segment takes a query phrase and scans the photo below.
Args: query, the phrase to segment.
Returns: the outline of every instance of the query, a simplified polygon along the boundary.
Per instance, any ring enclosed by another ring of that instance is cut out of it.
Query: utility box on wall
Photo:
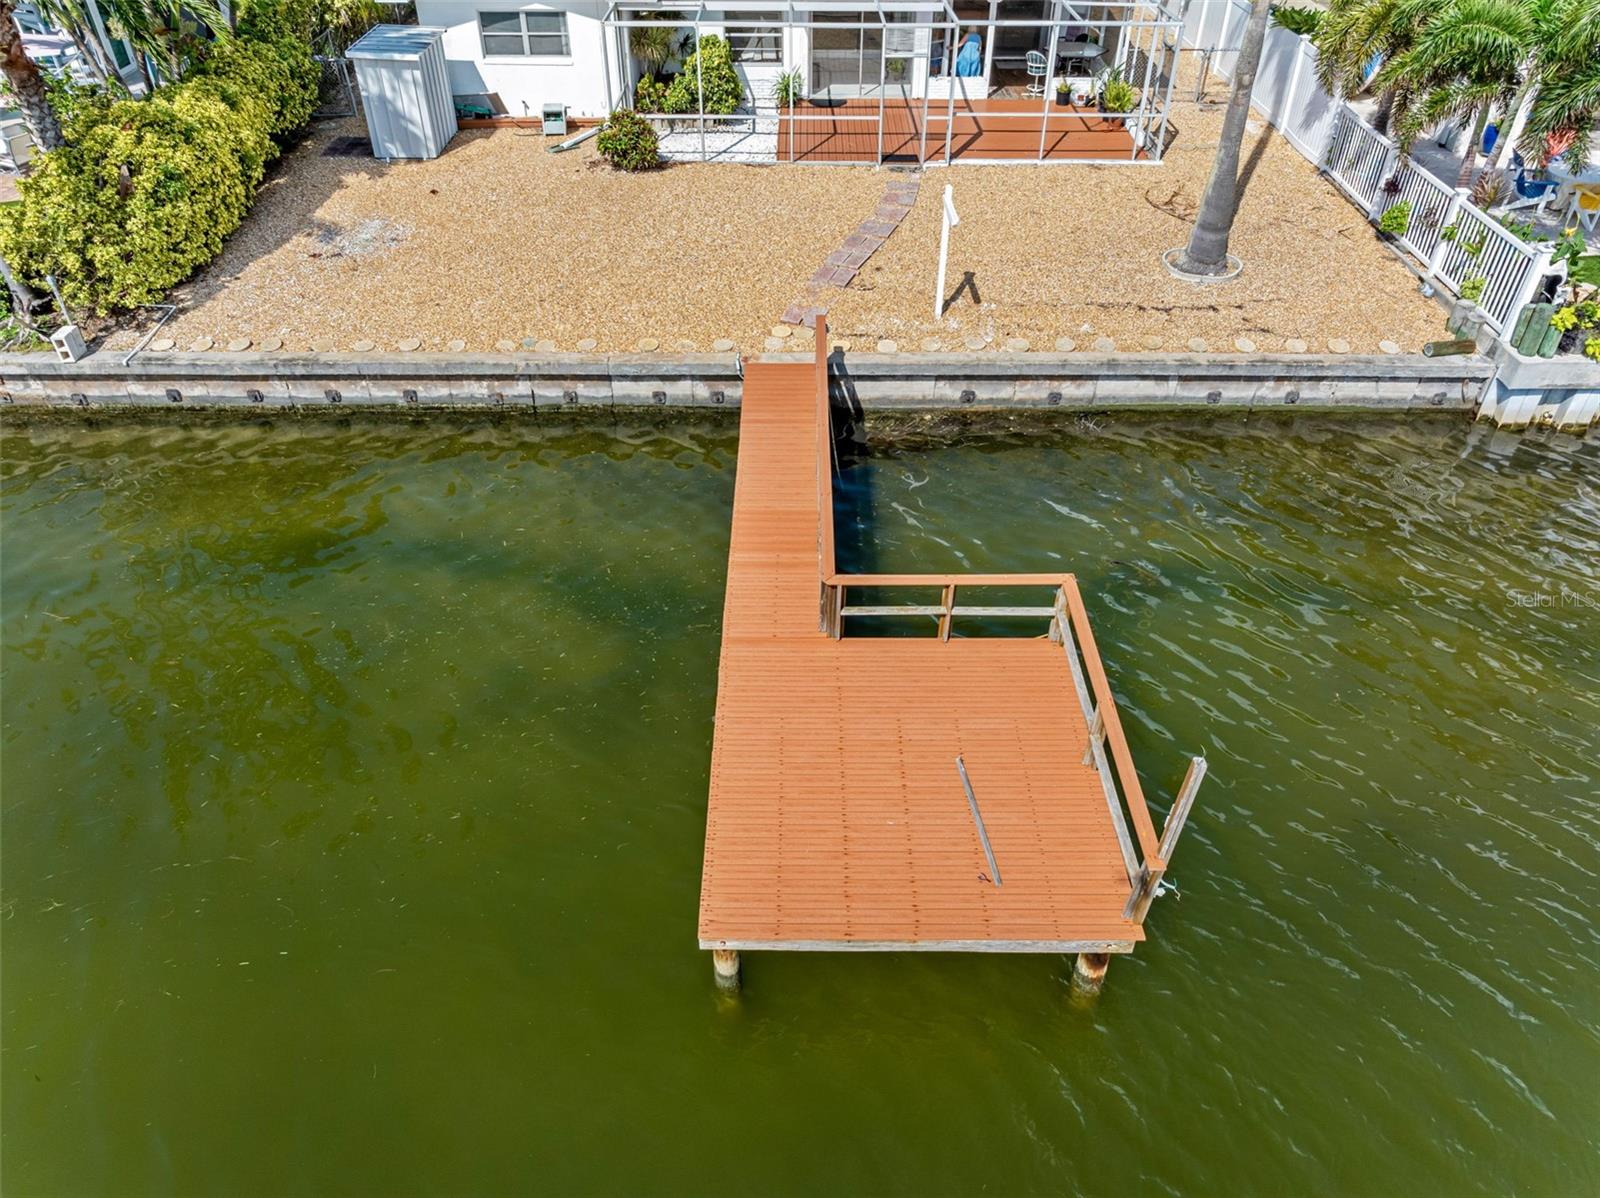
[[[436,158],[458,129],[442,43],[444,28],[385,24],[373,27],[346,51],[346,56],[354,65],[374,156],[382,160]]]
[[[565,136],[568,130],[565,104],[547,104],[542,105],[542,133],[547,136]]]

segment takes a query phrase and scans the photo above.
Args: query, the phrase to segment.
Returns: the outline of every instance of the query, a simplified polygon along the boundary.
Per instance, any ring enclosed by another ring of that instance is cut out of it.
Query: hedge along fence
[[[103,311],[154,302],[221,252],[225,238],[238,228],[284,135],[306,123],[316,103],[319,71],[303,27],[304,10],[285,4],[254,4],[241,15],[238,33],[211,47],[204,61],[180,81],[161,87],[145,100],[85,97],[67,117],[66,145],[43,156],[18,184],[21,202],[0,213],[0,248],[18,274],[39,287],[53,273],[69,304]]]

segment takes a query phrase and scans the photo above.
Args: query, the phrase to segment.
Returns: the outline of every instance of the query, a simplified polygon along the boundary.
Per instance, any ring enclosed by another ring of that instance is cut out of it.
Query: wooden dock
[[[739,950],[904,950],[1080,953],[1080,965],[1104,972],[1104,954],[1132,951],[1205,766],[1196,758],[1160,838],[1152,824],[1075,580],[1071,575],[844,575],[834,569],[833,457],[823,328],[816,363],[750,363],[745,371],[699,921],[700,946],[716,953],[719,981],[736,982]],[[1033,636],[963,636],[962,629],[1001,619],[1035,621]],[[926,637],[852,635],[884,617],[925,625]],[[983,601],[984,594],[1037,593],[1036,603]],[[875,594],[893,602],[852,603]]]

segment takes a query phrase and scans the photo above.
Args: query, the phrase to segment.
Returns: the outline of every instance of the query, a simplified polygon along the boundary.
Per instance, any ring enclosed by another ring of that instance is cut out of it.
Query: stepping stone
[[[1256,351],[1256,343],[1250,338],[1241,336],[1235,339],[1234,344],[1235,349],[1241,353],[1252,353]]]
[[[851,342],[847,340],[830,340],[830,349],[843,353],[851,350]]]
[[[697,352],[698,346],[693,340],[685,339],[680,339],[676,344],[676,351],[682,353],[692,353]]]
[[[446,347],[449,352],[456,353],[464,352],[466,348],[466,343],[464,339],[453,339],[448,342]]]
[[[1030,342],[1024,338],[1016,337],[1008,339],[1005,343],[1004,348],[1010,352],[1025,352],[1029,350],[1030,346]]]
[[[542,353],[552,353],[557,352],[557,345],[553,340],[545,339],[536,340],[532,348],[535,352]]]
[[[1341,338],[1330,338],[1327,343],[1329,351],[1335,354],[1345,354],[1349,353],[1351,348],[1348,341]]]
[[[1308,351],[1308,344],[1305,340],[1298,338],[1288,338],[1284,344],[1284,350],[1288,353],[1304,353]]]
[[[535,337],[530,336],[522,338],[521,347],[526,350],[534,352],[537,348],[539,339]]]
[[[1394,341],[1385,339],[1379,342],[1379,350],[1385,354],[1394,355],[1401,353],[1401,347]]]
[[[776,336],[769,336],[763,342],[764,348],[769,351],[781,350],[785,348],[785,340]]]
[[[1147,334],[1141,337],[1141,344],[1144,349],[1152,351],[1159,350],[1162,346],[1162,337],[1152,334]]]
[[[794,330],[789,324],[780,324],[771,328],[770,333],[772,338],[781,339],[785,339],[791,337]]]
[[[174,339],[169,337],[154,339],[147,348],[151,352],[167,352],[173,349],[176,343]]]
[[[876,344],[877,352],[885,354],[892,354],[898,352],[899,347],[897,341],[890,339],[880,339]]]
[[[583,338],[577,344],[577,351],[584,353],[590,353],[595,351],[597,347],[597,340],[593,338]]]
[[[516,343],[509,339],[500,339],[495,342],[494,348],[497,352],[504,353],[510,353],[515,351],[516,347]]]
[[[364,353],[370,352],[376,348],[375,343],[369,339],[361,339],[356,341],[352,345],[352,349],[356,352]]]
[[[262,340],[258,347],[261,351],[268,352],[275,352],[280,351],[283,347],[283,340],[278,337],[269,337]]]
[[[646,353],[655,351],[659,347],[659,343],[658,339],[646,337],[641,339],[637,342],[635,347],[637,352]]]
[[[978,351],[984,349],[987,344],[987,340],[980,336],[974,335],[965,338],[964,344],[967,349],[973,351]]]
[[[237,338],[229,341],[226,348],[228,352],[242,352],[249,349],[253,343],[250,338]]]
[[[190,350],[196,352],[202,352],[210,350],[215,345],[213,338],[206,336],[201,336],[193,341],[190,346]]]
[[[1194,337],[1187,342],[1187,348],[1190,352],[1200,354],[1208,352],[1208,344],[1204,338]]]
[[[413,352],[419,349],[422,343],[421,339],[416,337],[410,337],[400,340],[397,344],[397,348],[403,352]]]
[[[726,338],[718,338],[712,342],[712,351],[721,353],[732,352],[735,348],[735,343],[732,339]]]
[[[1076,343],[1074,339],[1070,337],[1063,336],[1056,339],[1054,345],[1057,352],[1066,353],[1070,353],[1074,351],[1076,347]]]
[[[937,338],[930,337],[923,339],[920,343],[920,348],[925,352],[937,352],[941,350],[942,346],[942,342]]]
[[[1093,347],[1097,352],[1104,353],[1110,353],[1116,350],[1116,344],[1110,337],[1102,336],[1095,339],[1093,343]]]
[[[313,339],[310,343],[313,352],[324,353],[334,352],[336,348],[335,342],[330,338],[321,337]]]

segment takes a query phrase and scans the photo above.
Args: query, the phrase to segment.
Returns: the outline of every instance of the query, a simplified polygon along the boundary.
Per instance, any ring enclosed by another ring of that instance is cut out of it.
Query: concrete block
[[[1110,375],[1094,377],[1095,403],[1113,406],[1165,406],[1177,402],[1177,379],[1166,376]],[[1192,391],[1195,385],[1186,379],[1184,383],[1186,391]],[[1206,392],[1202,391],[1200,397],[1202,401]]]
[[[520,380],[525,384],[531,382],[534,407],[541,409],[556,409],[603,406],[609,407],[614,403],[609,375],[585,374],[581,376],[539,373],[528,379]]]

